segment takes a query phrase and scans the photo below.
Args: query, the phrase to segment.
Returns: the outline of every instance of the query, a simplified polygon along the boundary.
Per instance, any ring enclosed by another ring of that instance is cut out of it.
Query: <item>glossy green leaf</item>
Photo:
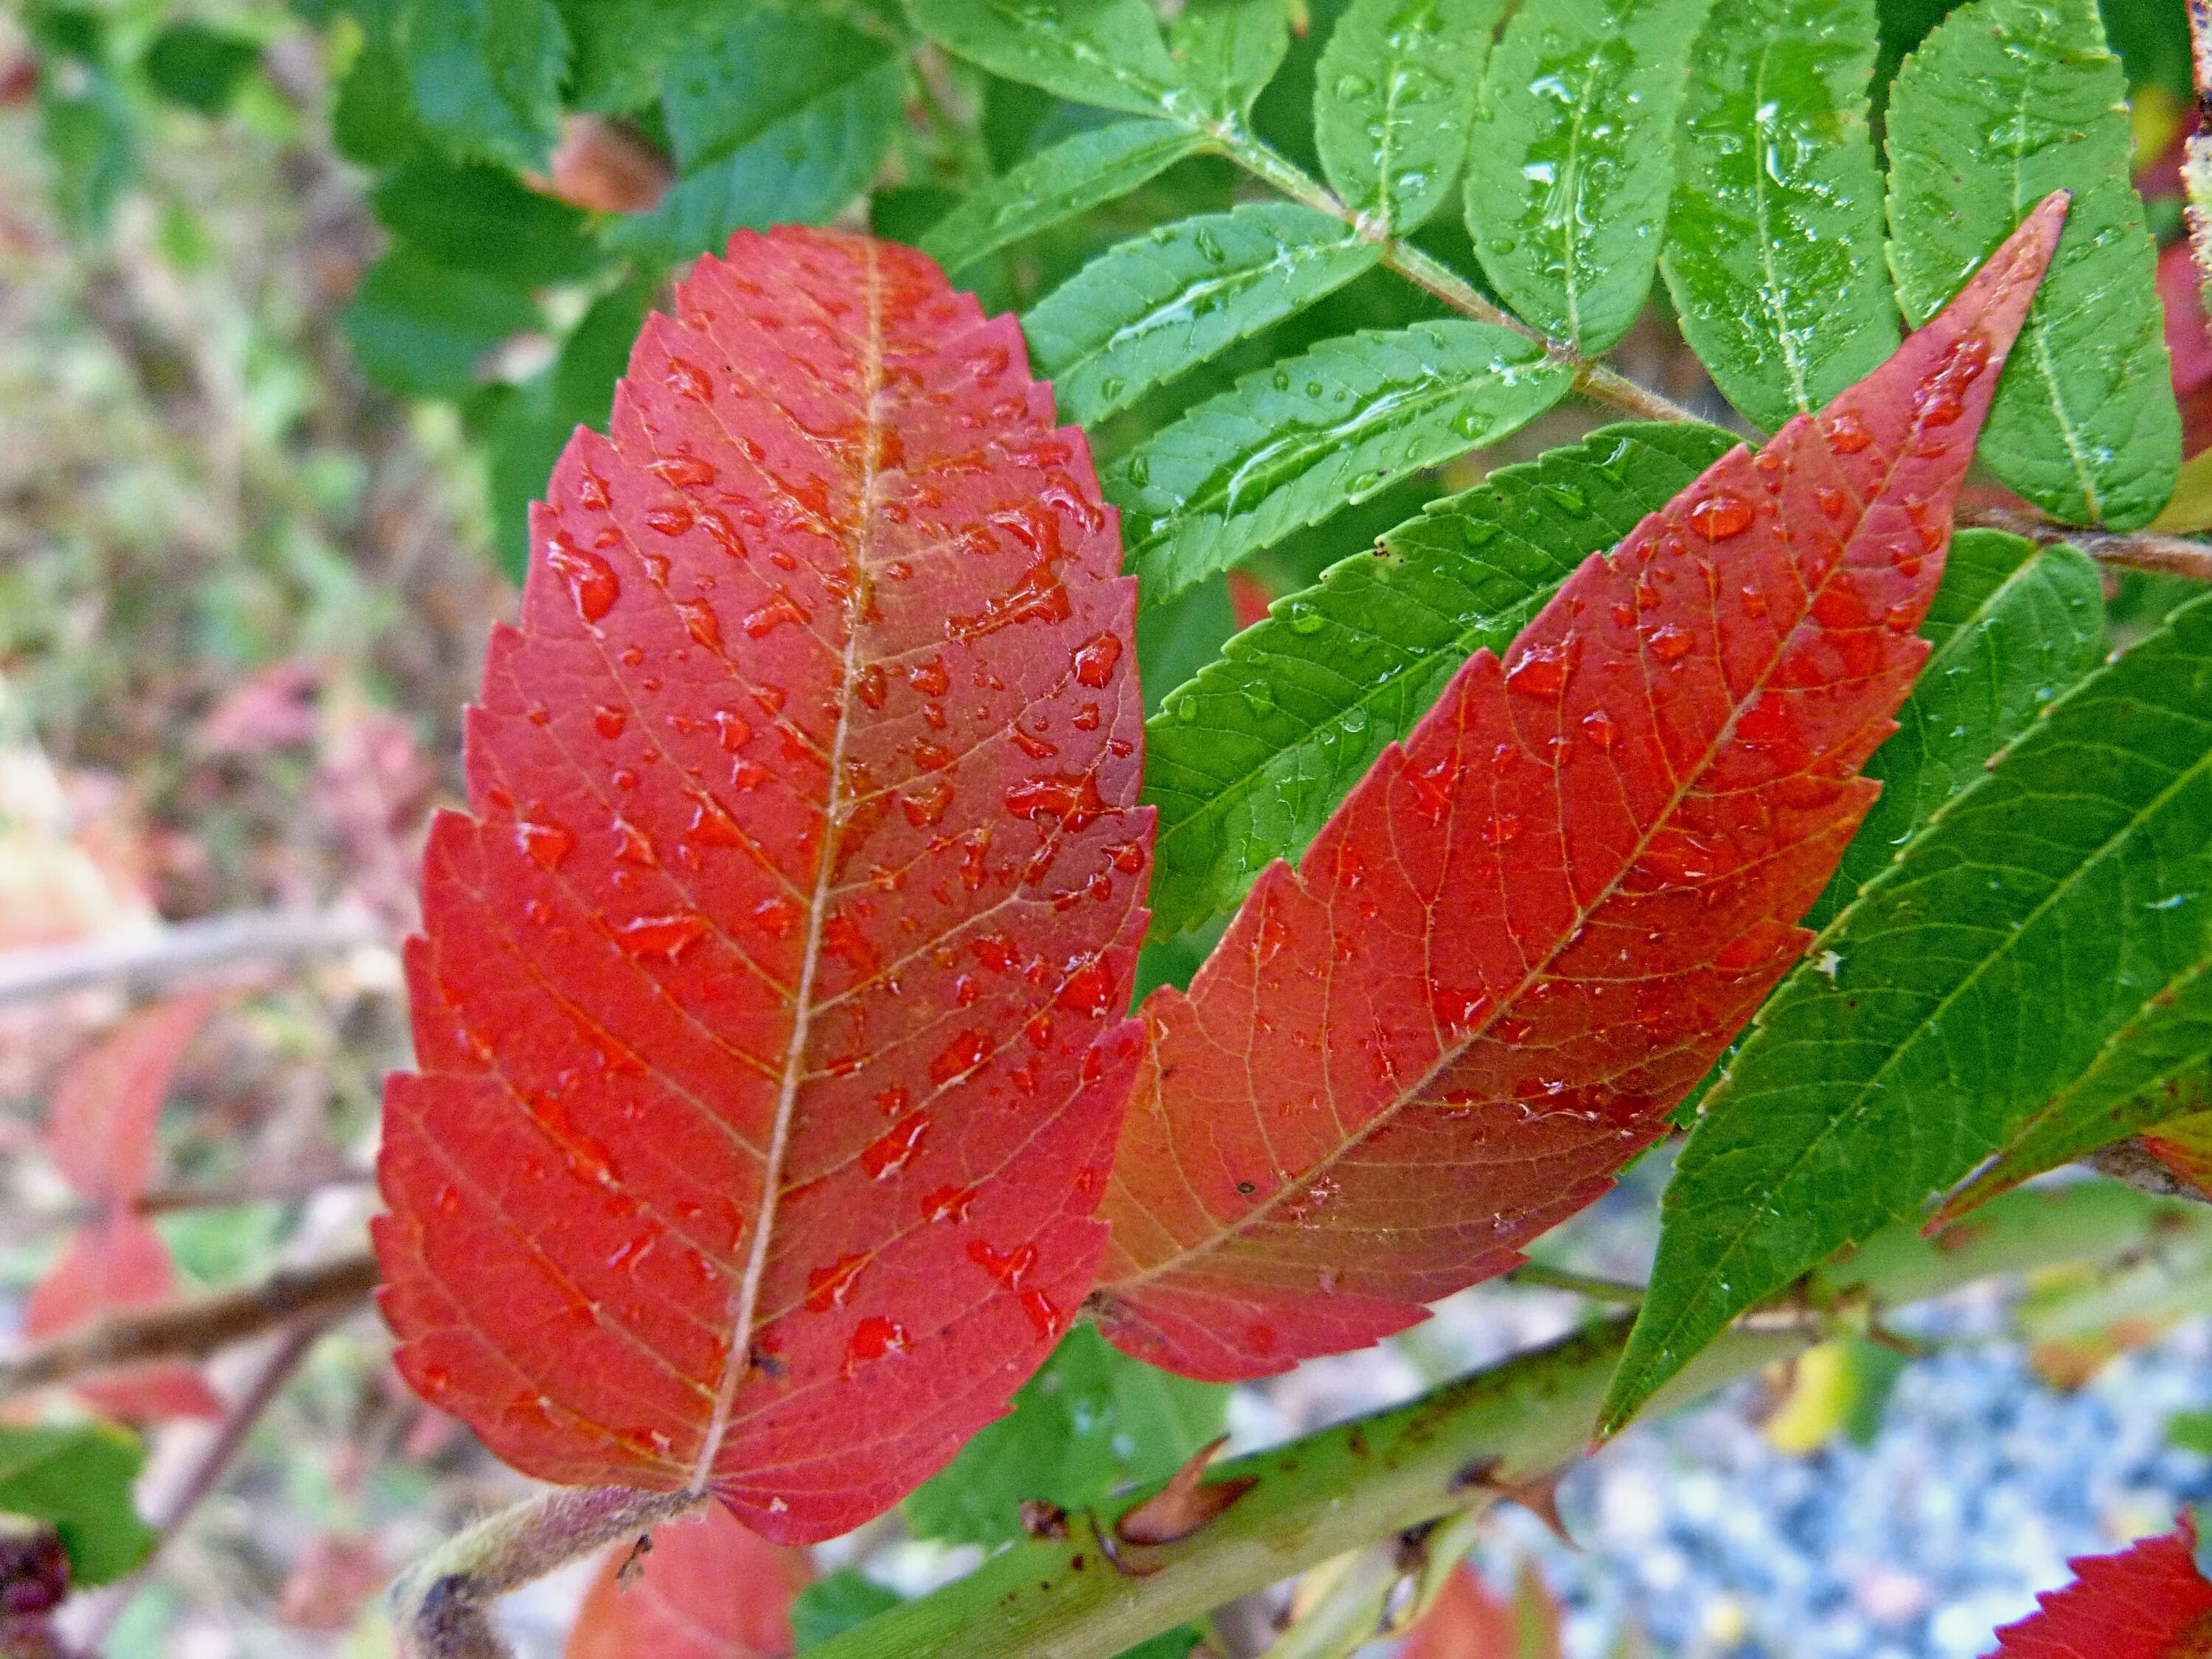
[[[1715,0],[1694,58],[1677,143],[1677,180],[1662,264],[1684,335],[1734,405],[1763,429],[1776,430],[1793,414],[1814,410],[1881,363],[1899,343],[1899,325],[1883,256],[1881,178],[1868,120],[1868,88],[1878,43],[1874,0]]]
[[[1379,263],[1382,250],[1332,216],[1292,203],[1250,204],[1166,225],[1112,247],[1039,302],[1023,319],[1039,375],[1052,380],[1062,416],[1089,424],[1135,401],[1146,392],[1321,298]]]
[[[378,219],[398,242],[441,265],[499,279],[514,286],[532,286],[584,276],[605,260],[596,241],[585,233],[586,216],[576,209],[526,188],[505,168],[478,163],[453,163],[425,157],[387,173],[370,191],[370,204]]]
[[[1920,630],[1934,647],[1898,718],[1899,727],[1869,761],[1863,773],[1884,786],[1804,925],[1821,929],[1926,826],[1940,807],[1983,777],[1989,758],[2029,728],[2045,708],[2096,666],[2105,652],[2101,580],[2093,562],[2070,547],[2038,548],[2021,538],[1993,531],[1967,529],[1953,538],[1943,581]]]
[[[1182,70],[1170,56],[1149,0],[912,0],[914,19],[928,35],[948,49],[1010,80],[1042,88],[1070,100],[1143,115],[1164,114],[1194,124],[1204,118],[1206,100],[1185,83]]]
[[[485,276],[454,270],[403,248],[390,252],[368,270],[340,319],[343,333],[364,373],[384,387],[404,397],[459,398],[474,386],[477,361],[493,347],[539,321],[538,308],[526,293]]]
[[[226,111],[258,63],[261,53],[260,43],[249,37],[188,20],[167,25],[155,36],[141,60],[141,69],[155,92],[166,100],[209,117]]]
[[[1550,407],[1569,388],[1572,371],[1522,337],[1488,325],[1458,319],[1328,340],[1307,353],[1240,379],[1233,388],[1194,407],[1113,468],[1103,481],[1107,495],[1124,510],[1124,541],[1146,605],[1158,604],[1301,528],[1376,494],[1395,479],[1503,437]]]
[[[670,70],[665,105],[680,178],[653,210],[622,222],[609,235],[614,246],[671,261],[721,247],[734,230],[826,220],[870,185],[898,129],[907,84],[906,64],[893,43],[829,17],[748,10],[732,17],[714,40],[684,55]]]
[[[36,1427],[0,1425],[0,1512],[52,1523],[70,1558],[71,1583],[82,1589],[111,1582],[134,1568],[150,1552],[155,1536],[139,1519],[132,1505],[131,1490],[144,1456],[137,1439],[112,1426]]]
[[[1484,76],[1468,159],[1467,215],[1478,257],[1498,294],[1528,322],[1592,355],[1607,349],[1626,333],[1644,306],[1656,267],[1674,179],[1674,134],[1692,46],[1708,0],[1528,0],[1510,21]]]
[[[1890,252],[1901,305],[1914,324],[1936,311],[2039,199],[2061,187],[2074,192],[2065,233],[1982,434],[1980,457],[1997,476],[2037,505],[2068,521],[2127,528],[2149,522],[2173,491],[2181,443],[2154,276],[2155,254],[2130,175],[2130,131],[2122,68],[2106,46],[2094,0],[1975,0],[1942,23],[1907,62],[1893,88],[1888,115]]]
[[[861,1625],[877,1614],[901,1604],[903,1599],[896,1591],[870,1580],[855,1569],[848,1566],[828,1574],[803,1588],[794,1599],[790,1612],[794,1651],[803,1653]]]
[[[573,44],[573,72],[567,100],[575,108],[609,113],[627,113],[644,109],[660,95],[664,72],[690,45],[708,37],[726,18],[744,9],[742,0],[556,0]]]
[[[100,15],[73,7],[38,6],[27,14],[27,33],[42,64],[38,88],[43,147],[52,170],[54,195],[59,212],[74,230],[103,231],[117,201],[139,174],[136,119],[129,97],[113,71],[106,22]]]
[[[1290,43],[1290,27],[1284,0],[1189,0],[1170,29],[1168,47],[1182,78],[1204,101],[1209,113],[1218,118],[1242,118],[1281,64]]]
[[[455,155],[496,161],[523,170],[544,170],[557,136],[560,88],[569,52],[566,30],[551,0],[411,0],[403,15],[401,32],[410,90],[421,120]]]
[[[404,57],[391,30],[371,19],[364,23],[365,40],[334,88],[330,119],[333,144],[343,157],[364,167],[384,168],[426,156],[437,148],[422,125],[410,88]]]
[[[1187,129],[1157,120],[1139,118],[1087,129],[1047,148],[970,195],[921,239],[920,245],[947,270],[954,273],[997,249],[1028,237],[1133,191],[1204,145],[1203,137]]]
[[[1256,875],[1276,858],[1294,860],[1384,746],[1408,732],[1466,659],[1480,647],[1500,652],[1586,556],[1613,545],[1729,448],[1735,440],[1716,428],[1682,423],[1613,425],[1530,463],[1497,469],[1476,489],[1441,500],[1384,536],[1380,555],[1359,552],[1331,567],[1317,585],[1276,601],[1269,618],[1239,634],[1196,677],[1171,692],[1148,726],[1146,799],[1158,810],[1152,896],[1155,936],[1175,935],[1239,902]]]
[[[2061,699],[1832,924],[1767,1004],[1683,1152],[1666,1196],[1659,1261],[1602,1419],[1614,1428],[1738,1314],[1850,1243],[1921,1207],[2005,1146],[2031,1116],[2094,1072],[2112,1036],[2154,1011],[2212,952],[2212,594],[2204,595]]]
[[[1503,0],[1354,0],[1331,33],[1315,74],[1314,134],[1325,177],[1346,204],[1394,234],[1419,225],[1443,202],[1458,180],[1480,83]]]
[[[1001,1544],[1022,1536],[1018,1509],[1024,1499],[1039,1499],[1073,1511],[1098,1504],[1120,1484],[1164,1479],[1220,1431],[1229,1391],[1225,1386],[1195,1382],[1126,1357],[1109,1346],[1091,1325],[1079,1324],[1017,1395],[1012,1412],[975,1435],[950,1465],[905,1499],[904,1513],[916,1535],[950,1543]]]

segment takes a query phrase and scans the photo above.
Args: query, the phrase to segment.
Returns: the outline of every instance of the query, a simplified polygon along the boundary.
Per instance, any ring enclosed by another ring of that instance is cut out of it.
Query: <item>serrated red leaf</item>
[[[189,993],[134,1012],[70,1063],[57,1085],[44,1133],[44,1147],[64,1176],[96,1212],[72,1235],[58,1260],[27,1297],[24,1332],[34,1340],[58,1336],[109,1311],[165,1304],[175,1296],[175,1271],[167,1247],[133,1206],[151,1180],[158,1117],[180,1059],[221,1000],[213,994]],[[133,1422],[221,1415],[222,1405],[197,1368],[179,1362],[158,1362],[101,1370],[72,1379],[73,1390],[97,1410]]]
[[[2075,1583],[2038,1596],[2040,1611],[1996,1632],[1999,1644],[1992,1659],[2204,1659],[2212,1653],[2212,1586],[2196,1566],[2194,1526],[2186,1519],[2174,1533],[2139,1540],[2123,1553],[2069,1560]]]
[[[829,1537],[883,1510],[947,1460],[1047,1355],[1089,1285],[1104,1231],[1092,1217],[1140,1038],[1125,1012],[1150,858],[1129,582],[1080,433],[1058,430],[1012,318],[988,320],[920,253],[860,237],[785,228],[701,262],[678,291],[678,319],[649,319],[617,394],[611,438],[577,433],[537,511],[520,629],[497,631],[467,733],[471,817],[441,816],[426,853],[424,932],[407,954],[420,1072],[388,1087],[377,1241],[402,1374],[520,1468],[556,1482],[714,1491],[752,1528],[784,1543]]]
[[[1463,1561],[1450,1572],[1430,1607],[1407,1636],[1396,1659],[1559,1659],[1559,1607],[1547,1587],[1525,1562],[1518,1571],[1514,1601],[1510,1606],[1492,1595],[1473,1568]]]
[[[808,1557],[801,1551],[769,1542],[745,1528],[719,1507],[710,1506],[653,1530],[651,1549],[624,1575],[631,1546],[621,1545],[609,1552],[580,1606],[563,1653],[570,1659],[784,1659],[795,1647],[789,1617],[793,1599],[814,1577]]]
[[[1279,861],[1262,874],[1188,994],[1164,987],[1144,1006],[1149,1042],[1103,1212],[1114,1231],[1095,1305],[1105,1332],[1127,1352],[1191,1376],[1230,1381],[1369,1343],[1425,1317],[1422,1304],[1516,1265],[1520,1245],[1600,1195],[1715,1059],[1810,937],[1793,924],[1820,892],[1876,790],[1857,773],[1887,732],[1928,648],[1915,631],[1940,580],[1955,497],[1996,379],[2063,221],[2063,196],[2039,207],[1945,312],[1819,416],[1794,419],[1756,456],[1739,447],[1610,552],[1585,562],[1504,657],[1478,652],[1404,744],[1386,750],[1293,869]]]

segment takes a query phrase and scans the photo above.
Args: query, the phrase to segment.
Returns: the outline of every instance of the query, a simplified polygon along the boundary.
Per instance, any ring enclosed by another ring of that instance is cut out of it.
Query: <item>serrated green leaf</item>
[[[1170,27],[1167,45],[1182,80],[1200,95],[1212,116],[1241,120],[1282,62],[1290,43],[1290,28],[1284,0],[1189,0]]]
[[[117,200],[138,176],[137,120],[131,101],[113,71],[106,21],[99,14],[73,7],[40,5],[26,13],[27,33],[42,63],[38,88],[43,149],[52,168],[56,206],[73,230],[103,232]]]
[[[450,398],[462,396],[474,386],[477,362],[495,344],[538,322],[538,308],[526,293],[479,275],[453,270],[401,247],[388,253],[368,271],[340,319],[342,331],[362,372],[388,390],[405,397]]]
[[[920,246],[952,273],[994,252],[1131,191],[1205,145],[1201,135],[1165,122],[1139,118],[1085,130],[1048,147],[971,194],[921,239]]]
[[[1942,23],[1907,62],[1894,86],[1888,113],[1890,257],[1907,320],[1917,324],[1941,307],[2034,204],[2054,189],[2074,192],[2063,237],[2004,375],[1981,440],[1980,457],[1996,475],[2038,506],[2068,521],[2127,529],[2149,522],[2173,492],[2181,441],[2155,282],[2155,251],[2130,178],[2130,131],[2122,68],[2106,48],[2094,0],[1975,0]]]
[[[169,24],[155,35],[141,60],[141,69],[156,94],[168,101],[209,117],[223,113],[260,60],[260,43],[249,37],[190,21]]]
[[[1022,319],[1039,374],[1052,380],[1062,416],[1090,424],[1136,401],[1148,391],[1322,297],[1377,264],[1383,250],[1332,216],[1292,203],[1249,204],[1169,224],[1114,246],[1041,301]]]
[[[2212,953],[2212,593],[2177,610],[2164,627],[2069,691],[1838,917],[1767,1004],[1681,1155],[1666,1196],[1659,1261],[1601,1420],[1615,1427],[1739,1313],[1888,1220],[1910,1216],[2003,1146],[2033,1115],[2092,1073],[2112,1036],[2151,1012]]]
[[[1572,372],[1523,337],[1479,322],[1455,319],[1327,341],[1299,356],[1246,376],[1154,435],[1105,476],[1104,492],[1121,510],[1130,567],[1140,576],[1143,604],[1158,604],[1301,528],[1376,494],[1394,480],[1501,438],[1550,407],[1569,387]]]
[[[1395,235],[1414,229],[1444,201],[1459,178],[1479,87],[1503,0],[1354,0],[1328,39],[1316,72],[1314,106],[1315,138],[1325,177],[1346,203]]]
[[[929,36],[948,49],[1010,80],[1044,88],[1072,101],[1142,115],[1165,115],[1195,125],[1206,115],[1206,100],[1184,82],[1181,70],[1170,55],[1149,0],[912,0],[915,20]]]
[[[1594,356],[1617,343],[1641,312],[1656,270],[1674,178],[1674,133],[1691,50],[1708,0],[1528,0],[1510,21],[1483,77],[1468,161],[1467,217],[1478,257],[1499,295],[1528,322]]]
[[[370,204],[378,219],[399,243],[447,267],[492,277],[515,287],[532,286],[583,276],[603,262],[604,255],[585,232],[586,216],[576,209],[525,188],[504,168],[477,163],[453,163],[425,157],[387,173],[370,191]]]
[[[622,115],[645,109],[660,94],[664,73],[690,42],[709,35],[739,6],[732,0],[712,0],[703,6],[692,0],[556,0],[573,45],[573,71],[567,98],[573,108]]]
[[[1382,555],[1357,554],[1329,568],[1318,585],[1275,601],[1270,617],[1238,635],[1148,722],[1146,800],[1158,810],[1152,901],[1155,936],[1176,935],[1237,904],[1261,871],[1277,857],[1294,860],[1388,742],[1403,738],[1475,649],[1502,650],[1586,556],[1615,544],[1736,441],[1715,428],[1681,424],[1617,424],[1529,463],[1498,469],[1474,489],[1440,500],[1384,536]]]
[[[916,1535],[945,1542],[998,1545],[1022,1536],[1018,1508],[1024,1499],[1040,1499],[1073,1511],[1098,1504],[1118,1485],[1164,1478],[1219,1431],[1229,1390],[1224,1386],[1193,1382],[1121,1355],[1087,1324],[1078,1324],[1016,1396],[1012,1411],[977,1433],[945,1469],[904,1500],[905,1518]]]
[[[404,56],[387,27],[365,26],[366,39],[335,88],[331,118],[332,140],[341,155],[363,167],[381,168],[400,165],[434,149],[421,120],[410,89]]]
[[[1953,538],[1943,581],[1919,630],[1934,648],[1897,717],[1899,726],[1863,769],[1884,787],[1803,925],[1822,928],[1931,821],[1938,808],[1983,777],[1989,758],[2029,728],[2044,708],[2097,665],[2105,651],[2101,579],[2091,561],[2063,545],[2041,549],[2019,538],[1989,530],[1966,530]]]
[[[410,86],[420,119],[455,155],[496,161],[522,170],[544,170],[558,133],[559,93],[569,52],[567,33],[551,0],[411,0],[403,15],[401,30]]]
[[[733,231],[787,222],[819,222],[839,210],[871,185],[898,129],[907,83],[905,62],[892,42],[829,18],[748,10],[735,16],[711,43],[703,42],[670,69],[665,103],[680,177],[653,210],[621,222],[609,234],[610,245],[670,261],[720,248]]]
[[[1868,88],[1878,44],[1874,0],[1715,0],[1694,57],[1677,143],[1677,179],[1662,263],[1684,335],[1735,407],[1765,430],[1776,430],[1795,413],[1813,411],[1875,368],[1896,349],[1900,333],[1882,253],[1881,178],[1868,122]]]
[[[0,1511],[52,1523],[69,1558],[73,1587],[88,1588],[112,1581],[137,1566],[149,1552],[155,1539],[132,1507],[131,1489],[143,1460],[143,1448],[134,1436],[104,1424],[68,1427],[0,1426]]]

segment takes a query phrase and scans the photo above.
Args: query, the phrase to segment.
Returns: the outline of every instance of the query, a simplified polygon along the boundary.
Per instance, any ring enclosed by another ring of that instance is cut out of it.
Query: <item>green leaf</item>
[[[794,1599],[789,1613],[795,1652],[804,1652],[855,1627],[880,1613],[900,1605],[903,1599],[896,1591],[872,1582],[855,1569],[848,1566],[828,1574],[803,1588]]]
[[[1868,122],[1868,87],[1878,43],[1874,0],[1715,0],[1695,56],[1677,144],[1678,174],[1662,264],[1684,335],[1737,410],[1770,432],[1800,411],[1812,412],[1875,368],[1896,349],[1900,334],[1882,254],[1881,177]]]
[[[1945,803],[1982,778],[1989,758],[2029,728],[2046,707],[2098,665],[2105,652],[2101,579],[2092,562],[2070,547],[2039,548],[2021,538],[1993,531],[1969,529],[1954,536],[1942,585],[1920,630],[1934,648],[1898,716],[1899,728],[1872,757],[1863,773],[1883,785],[1826,890],[1803,920],[1806,927],[1821,929],[1924,828]]]
[[[409,84],[404,57],[388,28],[365,26],[366,40],[336,86],[331,116],[332,139],[339,154],[363,167],[385,168],[417,158],[434,148],[422,125]]]
[[[1909,1216],[2002,1147],[2033,1115],[2095,1071],[2111,1038],[2180,989],[2212,948],[2212,594],[2204,594],[2060,700],[1835,921],[1769,1001],[1680,1156],[1666,1195],[1659,1261],[1601,1421],[1614,1428],[1736,1315],[1890,1219]]]
[[[1618,343],[1643,308],[1656,266],[1673,182],[1674,132],[1690,53],[1708,0],[1528,0],[1510,21],[1484,76],[1468,160],[1467,217],[1479,258],[1499,295],[1528,322],[1594,356]]]
[[[2094,0],[1978,0],[1952,14],[1911,58],[1896,82],[1888,113],[1890,254],[1902,307],[1916,325],[1945,304],[1983,258],[2045,194],[2062,188],[2074,192],[2063,237],[2009,362],[1981,439],[1980,456],[1994,473],[2038,506],[2066,520],[2125,529],[2149,522],[2172,493],[2181,445],[2154,276],[2156,254],[2130,179],[2130,131],[2122,68],[2106,48]]]
[[[1326,341],[1304,355],[1248,375],[1154,435],[1105,476],[1105,494],[1124,511],[1124,539],[1146,605],[1158,604],[1301,528],[1374,495],[1397,478],[1501,438],[1550,407],[1569,388],[1572,371],[1522,336],[1479,322],[1455,319]]]
[[[522,170],[544,170],[557,136],[560,88],[569,51],[567,33],[551,0],[413,0],[404,15],[402,27],[410,88],[422,124],[457,155],[496,161]]]
[[[1166,225],[1112,247],[1043,299],[1022,319],[1041,375],[1052,380],[1062,416],[1088,424],[1127,406],[1156,386],[1318,300],[1379,263],[1382,250],[1330,216],[1291,203],[1250,204]]]
[[[573,46],[573,70],[567,101],[577,109],[622,115],[645,109],[660,95],[665,70],[689,45],[711,33],[735,8],[732,0],[711,0],[702,6],[693,0],[556,0]]]
[[[610,233],[610,244],[670,262],[721,246],[734,230],[827,220],[872,183],[898,128],[907,83],[905,62],[892,42],[827,17],[750,10],[733,17],[717,39],[685,55],[670,71],[665,106],[680,177],[655,209],[618,223]]]
[[[137,1438],[112,1426],[32,1427],[0,1425],[0,1511],[52,1524],[70,1559],[71,1583],[81,1589],[113,1581],[138,1565],[150,1551],[155,1536],[139,1519],[132,1505],[131,1489],[143,1460],[143,1450]]]
[[[539,322],[538,309],[527,294],[484,276],[451,270],[403,247],[388,253],[368,271],[340,319],[342,331],[364,374],[388,390],[404,397],[460,397],[475,384],[477,362],[495,345]]]
[[[1218,118],[1241,120],[1284,60],[1291,37],[1284,0],[1189,0],[1170,29],[1168,43],[1170,58],[1179,64],[1182,79],[1205,100],[1208,112]]]
[[[1116,1486],[1164,1478],[1219,1431],[1229,1392],[1226,1386],[1194,1382],[1122,1355],[1087,1324],[1078,1324],[1016,1396],[1012,1412],[979,1431],[945,1468],[905,1499],[905,1518],[916,1535],[945,1542],[997,1545],[1022,1537],[1018,1506],[1025,1499],[1039,1499],[1073,1511],[1102,1502]]]
[[[605,256],[585,232],[586,216],[576,209],[523,187],[507,169],[480,163],[453,163],[426,158],[390,172],[372,188],[369,200],[378,219],[399,242],[445,267],[494,277],[513,286],[532,286],[582,276],[601,264]]]
[[[1612,546],[1690,483],[1736,441],[1716,428],[1685,423],[1613,425],[1531,462],[1498,469],[1474,489],[1431,502],[1423,514],[1385,533],[1379,553],[1359,552],[1329,568],[1317,585],[1275,601],[1269,617],[1239,634],[1148,722],[1145,800],[1158,811],[1152,894],[1154,936],[1169,938],[1236,906],[1261,871],[1278,857],[1294,860],[1384,746],[1409,732],[1467,658],[1481,647],[1500,652],[1585,556]]]
[[[141,68],[155,93],[168,101],[210,118],[224,112],[260,60],[261,46],[252,38],[187,21],[169,25],[155,34],[141,61]]]
[[[1403,234],[1425,220],[1447,198],[1460,174],[1478,88],[1503,0],[1354,0],[1330,36],[1316,70],[1314,109],[1315,137],[1326,179],[1347,204],[1394,234]]]
[[[920,246],[950,272],[956,272],[988,254],[1133,191],[1204,145],[1203,137],[1186,129],[1152,119],[1133,119],[1079,131],[1021,162],[1001,178],[972,193],[920,240]]]
[[[39,6],[27,14],[27,33],[41,60],[39,95],[43,148],[53,169],[56,206],[72,229],[94,233],[104,231],[116,201],[139,175],[136,120],[130,99],[113,74],[106,20],[97,13],[70,7]]]
[[[915,20],[927,34],[947,49],[1011,80],[1042,88],[1072,101],[1142,115],[1166,115],[1195,125],[1206,115],[1206,100],[1188,86],[1165,45],[1149,0],[912,0]]]

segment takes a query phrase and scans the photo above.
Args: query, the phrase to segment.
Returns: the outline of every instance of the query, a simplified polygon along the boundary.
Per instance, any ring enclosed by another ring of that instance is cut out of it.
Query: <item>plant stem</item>
[[[1566,1291],[1601,1303],[1632,1309],[1640,1305],[1644,1292],[1640,1286],[1556,1268],[1529,1261],[1504,1275],[1504,1282],[1518,1285]]]
[[[1583,1455],[1628,1323],[1619,1320],[1436,1389],[1413,1402],[1216,1467],[1213,1480],[1254,1479],[1257,1484],[1206,1528],[1176,1543],[1146,1549],[1118,1545],[1119,1567],[1100,1548],[1110,1516],[1075,1517],[1066,1539],[1018,1542],[964,1579],[881,1615],[813,1651],[814,1659],[901,1659],[917,1653],[957,1653],[963,1659],[1109,1659],[1135,1643],[1214,1607],[1395,1532],[1486,1504],[1498,1486],[1535,1482]],[[1908,1223],[1815,1274],[1801,1290],[1806,1299],[1869,1294],[1878,1304],[1938,1295],[1992,1273],[2065,1262],[2115,1262],[2178,1229],[2212,1231],[2205,1212],[2099,1182],[2065,1188],[2010,1192],[1971,1216],[1939,1244],[1920,1239]],[[1809,1346],[1813,1331],[1732,1332],[1705,1351],[1664,1393],[1660,1408],[1684,1404]]]
[[[2063,544],[2074,546],[2101,563],[2154,574],[2175,575],[2201,581],[2212,581],[2212,545],[2186,538],[2148,532],[2105,532],[2066,525],[2013,509],[1993,507],[1960,511],[1957,522],[2003,530],[2044,545]]]
[[[367,1299],[378,1280],[374,1255],[363,1250],[310,1268],[280,1272],[257,1286],[148,1310],[107,1315],[0,1364],[0,1401],[97,1369],[151,1359],[199,1358],[283,1325],[320,1326],[348,1313]]]
[[[198,981],[230,970],[336,954],[385,940],[387,931],[365,911],[348,908],[319,912],[284,910],[234,913],[172,924],[149,933],[135,933],[0,953],[0,1006],[31,1001],[112,981],[149,989],[180,981]]]

